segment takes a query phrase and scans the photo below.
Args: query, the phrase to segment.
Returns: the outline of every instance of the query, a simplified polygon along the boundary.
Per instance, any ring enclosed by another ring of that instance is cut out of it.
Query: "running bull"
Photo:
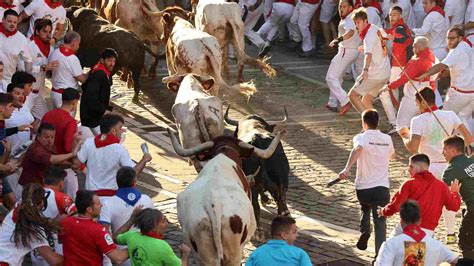
[[[210,95],[209,91],[215,83],[214,79],[209,76],[203,76],[195,74],[182,74],[180,75],[174,75],[163,78],[163,83],[166,83],[168,88],[172,91],[177,93],[174,104],[171,110],[179,133],[179,139],[184,148],[191,148],[224,134],[224,129],[222,103],[218,97]],[[190,161],[194,166],[197,172],[201,171],[205,164],[205,157],[190,156]]]
[[[259,222],[260,207],[258,201],[258,195],[262,194],[262,201],[268,201],[264,195],[264,191],[269,191],[277,205],[277,211],[279,215],[290,215],[286,202],[286,195],[288,188],[289,163],[284,151],[282,144],[279,142],[275,151],[271,157],[264,159],[254,156],[249,157],[243,161],[243,170],[247,176],[254,176],[254,180],[250,180],[252,191],[252,203],[258,226]],[[285,118],[281,121],[267,121],[257,114],[252,114],[245,117],[239,121],[232,120],[228,116],[230,105],[228,106],[223,120],[228,124],[236,127],[234,134],[238,139],[261,149],[268,147],[277,137],[271,133],[278,124],[285,124],[288,116],[285,108]]]
[[[184,149],[179,143],[176,136],[168,129],[173,146],[177,154],[186,157],[205,153],[212,158],[202,170],[194,181],[182,192],[178,194],[177,199],[178,219],[183,230],[185,240],[195,251],[201,265],[211,266],[230,265],[234,266],[241,265],[244,246],[252,237],[256,229],[256,223],[250,199],[250,188],[246,178],[241,168],[241,157],[249,157],[252,153],[261,158],[269,158],[275,150],[281,137],[281,133],[277,133],[275,138],[265,151],[230,136],[221,136],[192,148]]]

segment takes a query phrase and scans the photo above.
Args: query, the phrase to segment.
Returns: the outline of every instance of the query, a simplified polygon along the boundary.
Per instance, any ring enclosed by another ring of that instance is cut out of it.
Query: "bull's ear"
[[[182,81],[186,75],[187,74],[177,74],[169,76],[163,78],[161,82],[167,84],[168,89],[174,92],[177,92]]]
[[[166,24],[168,24],[172,23],[172,19],[170,14],[169,13],[165,13],[162,15],[163,21],[165,21]]]
[[[209,76],[194,75],[194,76],[201,84],[204,90],[207,91],[211,89],[215,83],[215,81],[213,77]]]

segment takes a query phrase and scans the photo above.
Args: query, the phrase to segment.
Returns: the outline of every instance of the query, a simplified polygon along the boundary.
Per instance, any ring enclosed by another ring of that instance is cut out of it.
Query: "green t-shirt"
[[[131,231],[118,235],[117,240],[118,244],[123,245],[127,245],[129,256],[133,266],[161,265],[165,266],[174,265],[181,266],[181,261],[175,254],[170,246],[166,241],[143,235],[140,232],[132,231]]]
[[[458,179],[462,185],[460,189],[460,194],[468,209],[474,210],[474,157],[468,157],[464,155],[460,155],[451,159],[448,165],[443,174],[443,180],[449,187],[453,180]]]

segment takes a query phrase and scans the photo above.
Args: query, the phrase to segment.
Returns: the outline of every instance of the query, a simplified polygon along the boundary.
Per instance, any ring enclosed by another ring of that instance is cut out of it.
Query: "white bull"
[[[180,141],[184,148],[191,148],[219,136],[223,135],[224,129],[222,103],[218,97],[210,95],[208,91],[214,85],[214,79],[209,76],[201,76],[194,74],[184,74],[182,75],[176,75],[163,78],[163,82],[167,84],[168,88],[173,91],[177,92],[174,104],[172,108],[172,112],[179,134]],[[197,159],[197,158],[193,156],[191,160],[198,173],[206,163]]]
[[[281,137],[279,132],[266,151],[256,148],[233,137],[222,136],[189,149],[182,148],[173,132],[168,129],[175,151],[182,156],[189,156],[205,152],[211,153],[214,157],[205,166],[194,181],[183,192],[179,193],[177,198],[178,218],[183,230],[185,240],[193,249],[197,253],[198,259],[201,265],[211,266],[226,265],[236,266],[241,264],[244,246],[252,237],[256,228],[256,223],[250,198],[250,188],[241,168],[241,157],[249,157],[252,153],[263,158],[269,158],[273,153]]]
[[[268,58],[262,59],[257,59],[250,57],[245,53],[244,32],[244,24],[241,18],[240,8],[238,4],[233,2],[227,2],[224,0],[200,0],[196,7],[195,20],[195,25],[197,29],[208,33],[216,38],[222,50],[222,65],[225,76],[229,76],[228,55],[229,44],[232,44],[235,49],[238,67],[238,82],[244,82],[243,72],[244,64],[248,64],[256,67],[263,71],[269,77],[275,77],[276,71],[266,62]]]

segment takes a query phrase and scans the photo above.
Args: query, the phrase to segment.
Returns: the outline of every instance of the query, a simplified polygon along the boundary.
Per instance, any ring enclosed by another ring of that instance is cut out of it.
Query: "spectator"
[[[372,211],[375,231],[375,249],[377,254],[380,247],[386,238],[386,218],[376,216],[377,207],[386,205],[390,200],[390,196],[389,189],[390,185],[389,178],[389,161],[394,155],[394,147],[390,136],[381,132],[377,129],[379,120],[378,114],[376,110],[365,110],[362,115],[362,125],[364,132],[359,134],[354,137],[353,142],[354,147],[349,157],[345,168],[339,175],[339,179],[345,179],[349,177],[352,166],[357,162],[357,171],[355,183],[357,198],[361,207],[361,212],[360,229],[361,235],[357,243],[357,248],[361,250],[366,250],[371,231],[370,214]]]
[[[101,203],[98,196],[92,191],[78,191],[76,198],[75,203],[77,209],[78,215],[64,218],[61,222],[61,232],[59,238],[63,242],[64,262],[65,265],[83,265],[98,266],[102,265],[103,255],[105,255],[115,263],[119,264],[125,261],[128,257],[127,250],[117,250],[117,247],[112,238],[102,225],[95,221],[99,216],[101,208]]]
[[[147,162],[151,161],[152,157],[148,154],[144,154],[142,158],[136,165],[131,159],[127,150],[120,142],[124,120],[120,115],[114,114],[107,114],[102,117],[100,124],[101,134],[93,138],[88,138],[80,150],[77,159],[76,163],[85,163],[87,167],[86,181],[85,185],[86,189],[95,191],[96,194],[101,197],[109,197],[114,196],[118,187],[116,180],[117,171],[124,166],[134,167],[137,174],[141,172]]]
[[[66,34],[64,38],[64,44],[57,49],[53,51],[49,57],[48,62],[58,62],[58,66],[52,70],[51,82],[52,82],[51,96],[54,108],[59,108],[61,105],[61,95],[66,88],[71,88],[78,89],[79,87],[78,81],[84,83],[87,79],[87,74],[83,73],[82,67],[78,58],[75,54],[78,50],[80,45],[81,39],[80,35],[76,32],[72,31]]]
[[[424,232],[420,225],[420,208],[415,200],[409,200],[401,205],[400,210],[401,225],[403,229],[403,233],[388,239],[382,246],[380,253],[375,263],[376,266],[380,266],[391,265],[395,266],[412,265],[439,265],[444,262],[452,263],[450,265],[455,265],[458,259],[456,255],[439,241],[432,238],[432,236]]]
[[[62,95],[62,103],[61,107],[48,112],[44,116],[41,123],[47,123],[53,125],[55,129],[54,147],[56,152],[59,154],[64,154],[71,153],[74,147],[78,144],[80,137],[77,128],[77,121],[69,114],[75,113],[77,108],[80,97],[79,91],[71,88],[67,88]],[[71,168],[66,170],[67,174],[65,181],[65,193],[74,199],[77,191],[79,189],[77,175]]]
[[[5,126],[8,128],[18,128],[18,131],[14,134],[7,137],[7,140],[11,143],[12,147],[12,151],[14,152],[22,145],[27,142],[31,139],[31,132],[32,126],[34,119],[30,111],[27,107],[23,106],[24,98],[25,100],[24,89],[25,85],[18,83],[10,83],[7,87],[7,92],[12,96],[13,100],[12,104],[15,109],[12,113],[11,117],[5,120]]]
[[[3,79],[2,80],[4,93],[7,86],[11,81],[12,75],[14,74],[18,67],[23,68],[19,64],[20,61],[24,63],[26,71],[30,73],[32,72],[32,61],[27,39],[23,34],[17,31],[18,17],[18,13],[13,10],[8,10],[4,12],[2,24],[0,27],[0,43],[2,43],[2,61],[4,65]]]
[[[137,208],[129,219],[117,232],[117,243],[123,245],[127,245],[130,258],[133,266],[144,265],[181,265],[185,266],[189,265],[188,259],[191,249],[183,243],[180,247],[181,255],[181,260],[176,256],[168,243],[164,240],[164,237],[168,223],[167,218],[158,210],[149,208],[141,210],[140,208]],[[141,231],[127,231],[133,226],[137,227]]]
[[[474,180],[474,157],[469,157],[464,153],[465,147],[465,142],[461,137],[455,136],[446,138],[443,142],[443,154],[448,162],[448,165],[443,174],[443,180],[447,185],[458,179],[462,186],[460,190],[460,193],[467,208],[463,213],[463,217],[459,233],[458,245],[463,255],[463,265],[474,265]]]
[[[27,36],[29,37],[33,35],[35,29],[34,24],[36,20],[41,19],[47,18],[53,22],[52,27],[53,38],[52,38],[50,43],[53,47],[61,37],[64,31],[65,27],[66,16],[66,12],[65,8],[61,5],[61,0],[38,0],[36,1],[32,1],[24,10],[20,15],[20,22],[31,16],[29,30]]]
[[[291,265],[308,266],[312,264],[308,255],[303,249],[294,246],[294,243],[298,235],[296,224],[296,222],[293,218],[285,216],[279,216],[274,218],[271,225],[271,239],[264,244],[258,247],[249,257],[245,266],[282,265]]]
[[[112,78],[111,73],[113,70],[118,56],[114,49],[106,48],[101,53],[99,62],[93,67],[89,74],[89,77],[86,82],[82,84],[82,96],[80,112],[81,125],[89,128],[95,137],[100,134],[99,124],[102,117],[105,113],[112,111],[112,107],[109,103],[110,99],[110,94],[112,83]]]
[[[379,207],[378,212],[379,216],[391,216],[399,211],[401,206],[406,200],[411,199],[415,200],[419,203],[421,211],[421,227],[428,235],[433,236],[434,231],[437,226],[444,206],[449,210],[454,211],[460,210],[461,200],[458,193],[460,187],[458,181],[453,181],[450,188],[440,180],[431,174],[428,170],[430,163],[428,156],[424,154],[417,154],[410,157],[409,167],[409,171],[411,178],[405,182],[394,196],[389,204],[384,207]],[[398,235],[401,231],[400,224],[396,229],[394,233]]]
[[[23,260],[25,255],[35,249],[44,259],[49,265],[63,265],[63,257],[55,252],[49,245],[46,237],[58,231],[58,228],[52,221],[42,215],[41,210],[45,204],[44,201],[45,190],[38,184],[29,184],[23,191],[22,200],[18,206],[8,214],[0,228],[0,263],[10,265],[22,265]]]

